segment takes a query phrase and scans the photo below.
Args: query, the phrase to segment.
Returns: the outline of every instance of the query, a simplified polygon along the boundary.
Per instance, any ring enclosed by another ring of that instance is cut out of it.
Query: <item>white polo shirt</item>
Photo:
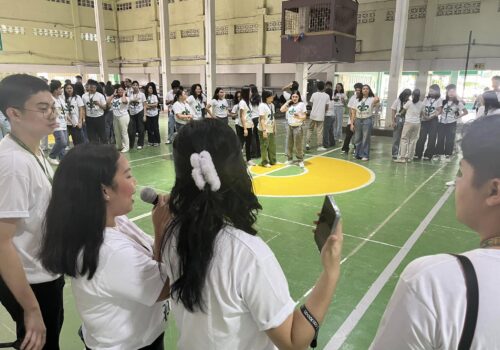
[[[46,211],[51,195],[51,184],[34,156],[17,144],[11,137],[7,136],[0,141],[0,219],[18,219],[17,229],[13,238],[13,243],[21,260],[29,284],[35,284],[53,281],[59,277],[45,270],[37,258],[42,240],[42,224],[46,215]],[[40,156],[39,160],[45,167],[50,175],[53,176],[53,171],[49,163]]]
[[[71,283],[76,306],[83,323],[82,328],[85,344],[93,350],[135,350],[149,345],[165,331],[169,309],[169,302],[156,302],[163,288],[167,276],[165,266],[153,260],[153,240],[125,216],[116,217],[116,228],[106,228],[104,235],[104,240],[99,252],[99,263],[96,271],[92,279],[88,280],[86,275],[78,278],[73,278]]]
[[[275,350],[276,348],[265,332],[281,325],[294,312],[295,304],[289,293],[287,281],[277,260],[270,248],[260,238],[226,225],[219,233],[214,245],[214,255],[207,274],[203,291],[203,297],[206,304],[206,312],[190,312],[184,308],[183,304],[172,299],[172,309],[179,331],[179,337],[177,346],[178,350],[210,349],[225,350]],[[175,238],[167,244],[163,260],[167,266],[171,284],[178,280],[178,258]]]

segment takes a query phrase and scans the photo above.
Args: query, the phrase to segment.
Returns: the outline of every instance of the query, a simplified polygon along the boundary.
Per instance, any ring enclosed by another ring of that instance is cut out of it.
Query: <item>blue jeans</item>
[[[0,140],[4,137],[9,133],[10,133],[10,124],[8,120],[3,118],[1,119],[0,120]]]
[[[66,152],[65,150],[68,144],[68,135],[67,130],[60,130],[58,131],[54,131],[55,143],[49,155],[50,158],[55,159],[62,159],[64,156]]]
[[[169,112],[168,117],[168,136],[167,140],[173,142],[173,138],[175,131],[176,124],[175,120],[175,116],[173,112]]]
[[[393,134],[392,156],[394,159],[394,157],[398,157],[401,138],[403,127],[406,119],[400,116],[396,116],[396,126],[394,127]]]
[[[373,127],[373,117],[363,119],[355,118],[355,133],[356,157],[359,158],[369,158],[371,140],[371,136]]]
[[[334,107],[334,117],[335,115],[334,122],[334,138],[337,140],[341,140],[342,136],[343,119],[344,107],[342,106],[338,106]]]
[[[333,129],[335,120],[335,116],[325,116],[323,128],[323,147],[327,148],[335,146],[335,142],[334,131]]]

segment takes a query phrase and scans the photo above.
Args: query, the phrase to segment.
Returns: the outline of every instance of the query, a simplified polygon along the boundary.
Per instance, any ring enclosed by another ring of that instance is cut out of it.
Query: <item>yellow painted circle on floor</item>
[[[323,196],[329,194],[335,194],[353,191],[367,186],[373,182],[375,178],[375,174],[369,169],[361,165],[349,161],[321,156],[317,156],[305,161],[305,169],[299,175],[289,175],[279,176],[280,170],[286,167],[296,166],[298,165],[291,165],[277,164],[270,168],[266,168],[259,166],[250,167],[253,177],[254,190],[258,196],[273,197],[292,197]]]

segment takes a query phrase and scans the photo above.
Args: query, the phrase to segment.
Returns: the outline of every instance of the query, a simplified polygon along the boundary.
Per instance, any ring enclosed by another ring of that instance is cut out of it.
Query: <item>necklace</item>
[[[500,246],[500,236],[496,236],[485,240],[481,242],[480,247],[483,248],[487,248],[496,247]]]
[[[32,155],[33,155],[39,165],[50,183],[51,185],[53,181],[53,179],[48,169],[48,167],[44,153],[40,150],[41,155],[43,160],[43,165],[42,163],[39,158],[39,157],[35,155],[27,145],[14,135],[14,134],[10,133],[9,135],[12,139],[15,142],[22,148],[28,152]]]

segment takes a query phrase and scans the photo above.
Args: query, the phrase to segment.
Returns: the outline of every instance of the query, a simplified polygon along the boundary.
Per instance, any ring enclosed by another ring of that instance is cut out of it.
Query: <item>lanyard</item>
[[[49,172],[45,157],[43,152],[40,150],[43,160],[43,165],[42,163],[38,157],[19,139],[14,135],[11,133],[9,134],[13,141],[15,142],[22,148],[28,152],[32,155],[33,155],[39,165],[47,178],[50,184],[54,183],[53,182],[53,179]]]

